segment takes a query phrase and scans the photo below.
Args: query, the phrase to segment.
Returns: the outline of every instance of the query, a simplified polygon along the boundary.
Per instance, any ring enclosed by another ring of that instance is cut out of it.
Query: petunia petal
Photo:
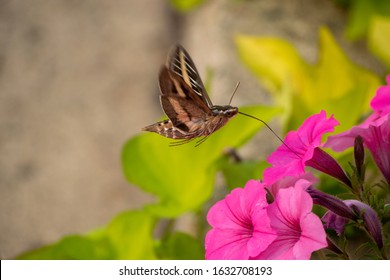
[[[226,229],[212,229],[207,233],[205,241],[206,255],[206,259],[216,259],[214,260],[223,259],[249,259],[249,253],[247,248],[247,244],[250,236],[240,235],[238,231]]]
[[[287,176],[301,176],[304,172],[305,163],[313,157],[314,149],[317,147],[321,146],[321,139],[323,134],[333,131],[335,126],[339,124],[337,120],[332,117],[326,119],[326,111],[322,111],[318,114],[313,115],[306,119],[297,131],[292,131],[287,134],[283,145],[279,146],[277,150],[270,155],[266,161],[273,166],[268,168],[264,171],[264,181],[267,185],[271,185],[280,179]]]

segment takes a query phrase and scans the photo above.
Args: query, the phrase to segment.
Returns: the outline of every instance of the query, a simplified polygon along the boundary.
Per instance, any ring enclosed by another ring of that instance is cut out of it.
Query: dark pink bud
[[[311,167],[331,176],[337,179],[342,182],[349,187],[353,187],[352,186],[351,182],[343,170],[334,158],[324,151],[318,147],[316,147],[313,152],[313,157],[309,160],[305,162],[305,165]]]
[[[364,223],[364,226],[373,239],[377,244],[380,249],[383,247],[383,239],[382,235],[381,224],[376,212],[368,205],[360,201],[354,200],[346,200],[345,203],[347,205],[358,215],[361,217]]]
[[[343,201],[336,197],[325,193],[311,187],[310,186],[307,190],[308,194],[309,193],[312,198],[314,203],[322,206],[340,216],[348,219],[357,220],[357,216]]]
[[[364,176],[363,172],[364,158],[365,157],[363,143],[363,139],[361,136],[357,136],[355,139],[354,144],[354,156],[357,174],[360,180],[364,181],[363,174]]]

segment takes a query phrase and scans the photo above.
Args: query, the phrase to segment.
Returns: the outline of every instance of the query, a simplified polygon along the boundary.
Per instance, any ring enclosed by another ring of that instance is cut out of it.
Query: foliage
[[[97,230],[85,235],[76,235],[68,236],[53,244],[25,253],[18,257],[20,259],[155,259],[154,246],[154,242],[152,238],[152,234],[155,223],[155,218],[144,211],[128,211],[120,214],[116,217],[103,229]]]
[[[373,22],[377,16],[390,17],[390,2],[387,0],[374,0],[376,1],[368,0],[354,0],[349,3],[350,8],[349,13],[349,17],[348,22],[346,26],[346,33],[347,37],[353,40],[359,39],[367,35],[370,31],[371,26]]]
[[[275,38],[245,36],[241,35],[236,38],[239,56],[244,63],[259,80],[264,84],[275,99],[277,105],[284,108],[285,132],[299,126],[307,116],[317,113],[322,109],[333,113],[342,124],[338,129],[342,131],[356,123],[360,116],[368,112],[368,102],[373,96],[379,84],[379,80],[374,74],[351,62],[336,43],[330,32],[323,27],[320,31],[320,50],[318,62],[314,65],[309,64],[300,57],[296,49],[289,43],[283,40]],[[355,108],[352,110],[345,110],[346,107]]]
[[[373,18],[368,35],[368,43],[371,51],[390,69],[390,48],[388,47],[390,38],[390,17],[380,17],[378,16]]]

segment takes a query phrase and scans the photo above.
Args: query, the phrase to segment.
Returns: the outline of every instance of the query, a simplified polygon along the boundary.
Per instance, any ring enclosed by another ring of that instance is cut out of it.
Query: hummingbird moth
[[[153,132],[169,138],[182,140],[171,145],[178,145],[187,143],[197,138],[202,137],[196,144],[196,147],[205,141],[207,137],[225,125],[230,119],[239,114],[249,117],[261,122],[285,145],[291,150],[285,143],[272,129],[267,123],[260,119],[245,113],[239,111],[237,107],[226,105],[222,106],[218,105],[213,105],[208,95],[194,63],[186,50],[182,46],[177,44],[173,48],[168,57],[166,64],[161,67],[159,74],[160,100],[162,108],[168,118],[167,119],[145,127],[141,130]]]
[[[161,66],[159,74],[160,100],[162,108],[168,119],[156,123],[143,128],[144,131],[154,132],[166,137],[174,139],[183,139],[177,143],[180,144],[187,143],[198,137],[204,137],[198,141],[198,145],[204,141],[210,135],[226,124],[232,118],[238,114],[238,108],[228,105],[223,106],[217,105],[213,105],[208,95],[194,63],[186,50],[180,45],[175,45],[168,57],[166,65]]]

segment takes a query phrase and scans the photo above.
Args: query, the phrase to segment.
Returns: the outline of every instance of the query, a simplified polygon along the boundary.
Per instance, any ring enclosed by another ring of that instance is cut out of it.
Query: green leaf
[[[152,238],[153,231],[155,223],[155,218],[144,211],[128,211],[120,214],[112,220],[106,229],[106,234],[115,253],[116,259],[155,259],[154,250],[154,241]]]
[[[354,40],[358,39],[365,35],[368,29],[369,24],[371,15],[375,12],[375,6],[371,3],[376,1],[355,0],[352,6],[346,27],[346,35],[349,39]]]
[[[337,44],[333,37],[327,29],[323,28],[320,31],[320,46],[319,61],[314,65],[310,65],[301,58],[295,48],[287,42],[279,39],[265,37],[256,37],[240,35],[236,38],[236,42],[239,55],[244,64],[259,78],[272,93],[278,106],[285,107],[284,126],[286,131],[296,129],[308,116],[318,113],[322,110],[328,111],[328,115],[333,114],[341,124],[337,131],[345,130],[357,122],[362,114],[367,112],[369,108],[369,101],[375,93],[376,89],[379,85],[379,79],[374,74],[351,62]]]
[[[118,215],[112,221],[106,228],[92,232],[86,235],[73,235],[65,237],[57,242],[20,255],[18,259],[54,260],[58,259],[63,260],[73,259],[84,260],[88,259],[92,260],[101,259],[155,259],[152,234],[154,223],[154,218],[145,212],[139,211],[129,211]]]
[[[157,249],[159,259],[172,260],[199,260],[204,259],[204,250],[202,245],[200,241],[193,237],[185,233],[175,232],[164,240],[162,240]]]
[[[212,194],[216,170],[215,161],[222,156],[225,148],[231,147],[235,148],[241,145],[251,138],[262,126],[260,123],[246,117],[238,115],[225,126],[213,134],[203,143],[199,147],[194,147],[196,142],[173,147],[168,146],[173,141],[153,133],[144,133],[129,140],[124,147],[122,154],[122,162],[124,173],[128,181],[157,196],[158,201],[146,208],[155,215],[162,217],[175,217],[187,211],[198,210],[205,201],[209,199]],[[254,106],[242,108],[243,112],[260,117],[267,122],[281,110],[279,109]]]
[[[76,235],[73,235],[65,237],[56,243],[51,245],[41,247],[41,248],[22,254],[16,259],[37,260],[83,260],[90,259],[88,260],[105,259],[112,259],[114,255],[110,248],[108,240],[104,238],[96,239],[85,236]]]
[[[269,166],[268,162],[263,161],[261,162],[253,161],[235,162],[231,162],[227,160],[221,161],[221,169],[229,190],[231,190],[238,187],[242,187],[246,184],[249,179],[258,179],[262,178],[262,175],[265,168]]]
[[[259,37],[242,35],[238,35],[235,40],[236,42],[238,54],[241,60],[270,92],[272,94],[276,97],[280,96],[283,92],[284,85],[287,83],[292,83],[292,88],[301,88],[304,81],[308,65],[304,62],[295,49],[290,43],[281,39],[270,37]]]
[[[370,25],[370,29],[368,33],[368,42],[370,50],[380,59],[381,59],[388,68],[390,68],[390,49],[389,45],[390,39],[390,18],[375,16],[377,17],[373,17],[372,24]]]
[[[314,107],[317,111],[324,109],[335,116],[340,121],[341,126],[335,130],[342,131],[348,129],[360,119],[361,115],[367,113],[369,108],[369,103],[380,83],[379,78],[371,72],[351,62],[342,50],[337,44],[333,37],[327,29],[322,29],[320,33],[320,42],[321,48],[319,61],[315,70],[315,75],[311,82],[313,86],[306,91],[304,95],[310,99],[310,105]],[[353,110],[346,110],[346,108],[353,108]]]
[[[352,6],[349,18],[346,27],[346,34],[349,39],[354,40],[358,39],[366,35],[370,28],[372,17],[379,15],[390,17],[390,1],[386,0],[355,0],[351,2]]]

